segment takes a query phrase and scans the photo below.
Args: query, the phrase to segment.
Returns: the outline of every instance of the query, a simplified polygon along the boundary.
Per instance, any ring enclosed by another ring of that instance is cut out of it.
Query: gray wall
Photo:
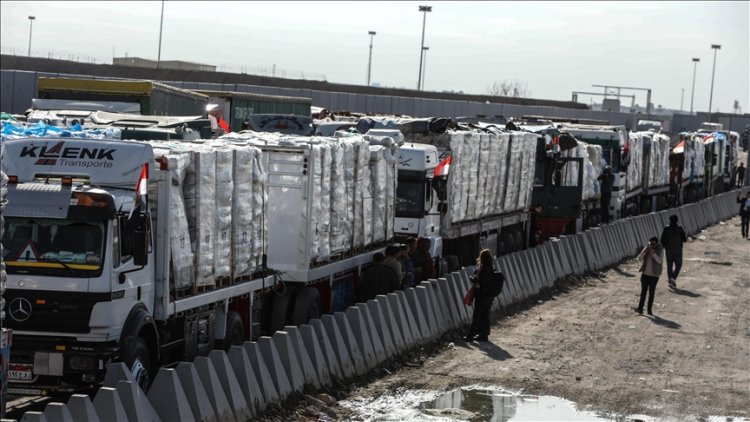
[[[519,117],[523,115],[536,115],[569,118],[583,118],[601,120],[632,127],[637,119],[656,119],[664,121],[666,131],[674,132],[697,129],[701,122],[710,120],[705,113],[700,113],[696,116],[680,114],[676,114],[671,118],[664,116],[633,115],[628,113],[575,109],[550,106],[538,106],[492,103],[397,96],[325,91],[300,88],[288,88],[241,84],[174,81],[162,81],[174,86],[187,89],[221,90],[312,98],[312,105],[336,111],[347,111],[363,113],[401,114],[417,117],[427,117],[442,116],[451,117],[484,115],[489,116]],[[12,113],[22,113],[30,107],[31,101],[37,94],[37,76],[55,76],[76,77],[84,79],[118,79],[111,77],[101,77],[2,69],[0,73],[0,84],[2,88],[0,95],[0,110]],[[742,132],[745,126],[750,123],[750,116],[714,115],[712,120],[724,123],[726,129]]]

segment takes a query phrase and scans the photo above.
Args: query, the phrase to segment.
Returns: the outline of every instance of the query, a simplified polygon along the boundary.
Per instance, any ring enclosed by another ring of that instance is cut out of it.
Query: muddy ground
[[[633,258],[601,273],[563,280],[556,290],[496,316],[488,343],[465,343],[460,338],[461,332],[447,333],[438,343],[383,366],[368,377],[327,391],[339,399],[373,398],[385,394],[398,394],[406,389],[447,390],[476,383],[495,385],[528,393],[559,396],[599,411],[624,415],[641,414],[668,420],[700,420],[709,415],[750,417],[750,241],[740,238],[740,221],[737,217],[706,230],[685,245],[683,267],[676,292],[668,287],[665,274],[659,279],[654,307],[655,316],[639,315],[634,311],[640,292],[639,264]],[[306,419],[303,400],[292,410],[274,414],[271,419],[293,420]],[[333,405],[337,420],[362,420],[352,410]]]

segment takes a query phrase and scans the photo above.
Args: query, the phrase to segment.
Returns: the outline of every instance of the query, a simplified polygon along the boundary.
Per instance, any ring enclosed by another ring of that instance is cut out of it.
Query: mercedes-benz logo
[[[32,311],[32,306],[30,301],[25,298],[20,297],[14,299],[10,302],[9,309],[9,313],[12,319],[18,322],[22,322],[27,320],[30,316]]]

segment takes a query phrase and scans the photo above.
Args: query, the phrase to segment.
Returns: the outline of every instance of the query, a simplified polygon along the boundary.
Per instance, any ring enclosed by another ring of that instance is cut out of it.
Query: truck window
[[[425,201],[426,197],[424,192],[425,184],[423,181],[399,180],[397,188],[396,209],[396,217],[420,218],[424,216]]]
[[[5,229],[2,241],[5,248],[3,258],[10,273],[53,275],[77,277],[85,273],[100,273],[104,254],[105,227],[103,222],[62,220],[35,218],[20,218],[8,217],[5,223]]]

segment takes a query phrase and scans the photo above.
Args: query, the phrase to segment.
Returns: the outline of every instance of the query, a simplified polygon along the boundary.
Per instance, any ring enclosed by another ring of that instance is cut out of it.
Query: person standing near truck
[[[643,261],[640,270],[642,274],[641,279],[641,291],[639,304],[635,311],[642,315],[645,300],[648,291],[649,298],[647,310],[649,315],[653,315],[652,309],[655,291],[659,276],[661,275],[664,252],[663,246],[659,243],[659,239],[655,236],[649,239],[649,243],[642,251],[637,258]]]
[[[462,340],[469,342],[476,340],[482,342],[488,341],[491,326],[490,313],[492,302],[494,297],[490,294],[489,289],[494,269],[492,264],[494,259],[490,250],[484,248],[477,259],[477,268],[471,278],[473,284],[474,294],[474,308],[472,318],[472,323],[468,334]]]
[[[678,225],[678,216],[673,214],[670,218],[670,224],[664,228],[661,237],[661,244],[664,246],[666,254],[667,270],[669,286],[676,290],[676,280],[682,267],[682,260],[683,244],[687,241],[687,237],[683,228]]]
[[[609,211],[613,187],[615,180],[615,176],[613,175],[611,166],[606,166],[602,174],[596,179],[600,181],[600,204],[602,220],[602,223],[609,223],[610,216]]]
[[[738,194],[737,201],[740,205],[739,211],[741,219],[741,233],[743,238],[748,238],[748,231],[750,224],[750,191],[748,191],[746,197],[747,198],[741,198]]]
[[[736,187],[741,188],[744,184],[745,170],[744,163],[740,163],[738,168],[737,169],[736,174],[737,178],[736,183]]]

